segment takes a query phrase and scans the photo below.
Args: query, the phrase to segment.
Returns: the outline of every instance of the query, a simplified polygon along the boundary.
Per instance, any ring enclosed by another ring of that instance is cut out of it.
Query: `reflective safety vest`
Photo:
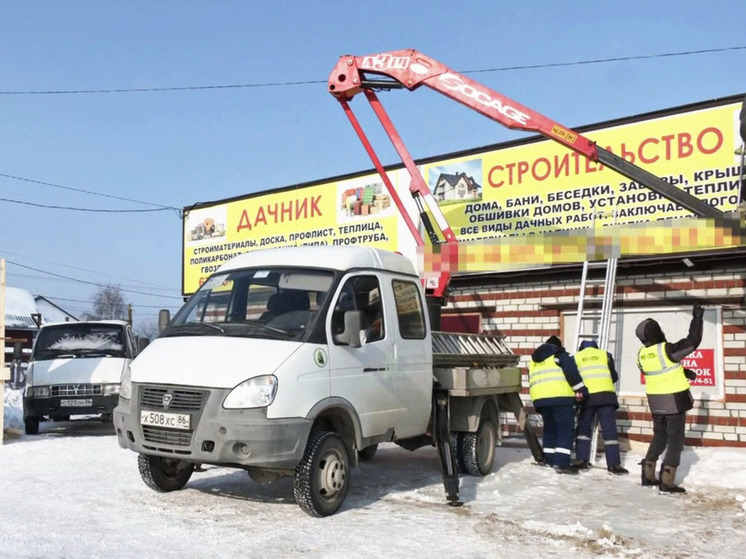
[[[568,382],[563,371],[560,366],[556,363],[554,355],[553,355],[541,362],[537,363],[531,360],[529,364],[529,382],[530,386],[529,390],[532,401],[549,398],[562,397],[574,397],[575,394]]]
[[[608,363],[608,356],[606,351],[598,348],[588,347],[575,354],[575,360],[579,371],[590,394],[602,392],[615,392],[615,390]]]
[[[652,395],[677,393],[689,389],[690,385],[684,374],[684,368],[680,363],[673,361],[665,354],[665,342],[648,347],[643,347],[638,351],[637,360],[638,366],[645,376],[646,393]]]

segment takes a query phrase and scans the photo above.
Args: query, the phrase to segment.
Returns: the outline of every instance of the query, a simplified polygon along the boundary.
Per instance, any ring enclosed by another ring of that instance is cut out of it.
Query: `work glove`
[[[684,368],[684,373],[687,379],[692,381],[696,380],[697,376],[696,372],[690,369],[689,369]]]
[[[578,404],[582,404],[587,401],[589,396],[589,392],[587,387],[583,386],[579,390],[575,392],[575,399]]]
[[[704,313],[704,309],[701,305],[697,304],[698,305],[694,305],[692,313],[694,319],[700,319],[702,318]]]

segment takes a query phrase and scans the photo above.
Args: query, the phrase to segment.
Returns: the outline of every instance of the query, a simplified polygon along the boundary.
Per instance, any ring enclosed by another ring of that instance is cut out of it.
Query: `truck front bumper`
[[[132,400],[121,399],[114,411],[114,424],[119,445],[139,453],[180,459],[198,463],[243,467],[282,469],[294,468],[302,458],[312,422],[304,418],[266,419],[266,408],[231,410],[222,407],[222,403],[230,390],[219,389],[132,384]],[[187,428],[168,426],[143,424],[143,415],[165,414],[168,419],[178,418]],[[162,395],[171,400],[164,406]]]
[[[119,395],[86,395],[88,396],[44,397],[34,397],[30,398],[24,397],[23,402],[23,418],[30,417],[58,416],[81,415],[100,415],[111,414],[117,405]]]

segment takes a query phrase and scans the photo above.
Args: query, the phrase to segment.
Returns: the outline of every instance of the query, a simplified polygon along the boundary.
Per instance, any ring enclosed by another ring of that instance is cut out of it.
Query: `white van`
[[[23,414],[26,434],[38,435],[40,422],[50,419],[54,421],[68,421],[72,415],[99,415],[103,421],[111,421],[112,413],[117,404],[122,376],[138,352],[138,342],[129,324],[120,320],[69,322],[45,325],[39,331],[34,343],[23,400]]]

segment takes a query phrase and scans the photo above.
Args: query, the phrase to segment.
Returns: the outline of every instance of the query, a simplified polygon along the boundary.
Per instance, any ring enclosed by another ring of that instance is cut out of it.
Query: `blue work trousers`
[[[543,448],[546,465],[561,467],[570,465],[570,461],[572,449],[574,425],[574,405],[569,405],[541,407],[539,411],[543,420]]]
[[[588,462],[590,458],[593,420],[597,416],[603,438],[607,467],[621,465],[621,459],[618,438],[616,419],[616,408],[612,405],[603,405],[599,406],[581,406],[578,419],[576,450],[576,459]]]

